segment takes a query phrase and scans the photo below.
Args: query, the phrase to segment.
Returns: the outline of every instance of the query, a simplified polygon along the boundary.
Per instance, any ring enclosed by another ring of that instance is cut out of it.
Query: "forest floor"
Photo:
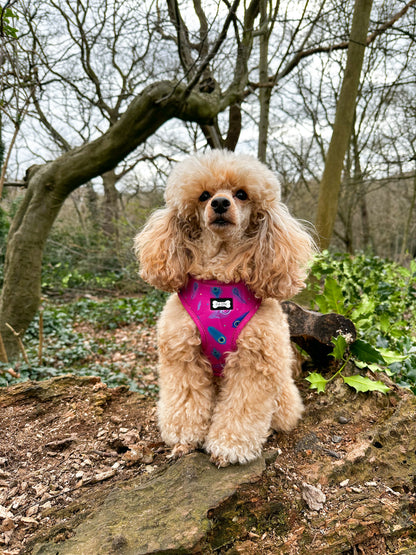
[[[0,389],[1,432],[0,437],[0,555],[16,555],[30,551],[31,541],[40,534],[45,535],[53,526],[66,521],[65,508],[70,507],[73,512],[89,499],[93,499],[118,483],[141,476],[148,480],[162,465],[171,464],[168,449],[161,440],[156,423],[156,399],[124,387],[109,388],[96,377],[86,378],[59,377],[47,382],[28,382]],[[262,495],[269,504],[287,502],[292,505],[284,527],[271,525],[262,529],[251,528],[231,545],[218,548],[217,553],[300,553],[305,530],[315,528],[317,519],[341,538],[341,533],[336,530],[336,518],[348,508],[349,530],[363,529],[354,544],[355,553],[385,554],[397,550],[402,539],[390,540],[373,529],[380,523],[359,509],[365,497],[379,500],[381,506],[391,509],[391,516],[406,496],[408,506],[416,505],[413,492],[393,483],[384,472],[379,472],[369,450],[377,454],[384,446],[376,444],[372,429],[392,415],[407,393],[397,388],[391,395],[354,393],[345,386],[334,385],[329,393],[320,396],[308,388],[309,384],[300,376],[298,382],[306,407],[304,419],[292,434],[272,434],[264,448],[279,453],[263,480]],[[116,330],[98,332],[84,323],[81,330],[87,337],[103,333],[124,348],[112,350],[111,357],[123,358],[123,364],[135,369],[135,374],[144,386],[156,381],[156,349],[154,328],[130,325]],[[302,496],[304,483],[313,484],[326,493],[320,509],[311,509]],[[368,456],[366,476],[337,477],[337,469],[362,458]],[[314,535],[309,535],[309,552],[323,554],[326,540],[318,526]],[[259,503],[260,487],[253,486],[249,494],[251,503]],[[344,538],[330,553],[343,553],[349,540]],[[141,375],[136,366],[147,368]],[[351,496],[355,496],[356,502],[351,504]]]

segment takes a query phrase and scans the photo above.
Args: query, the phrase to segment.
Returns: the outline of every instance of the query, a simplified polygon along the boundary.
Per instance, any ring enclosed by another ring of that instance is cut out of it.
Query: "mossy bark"
[[[78,552],[87,555],[118,553],[126,555],[173,553],[189,553],[197,550],[215,524],[208,517],[209,510],[231,496],[241,483],[246,483],[259,478],[264,470],[264,459],[260,459],[248,465],[219,470],[209,462],[209,458],[201,453],[195,453],[169,467],[157,477],[143,484],[137,479],[114,488],[101,505],[94,510],[74,531],[73,537],[58,545],[53,541],[34,546],[33,555],[73,555]],[[232,536],[227,534],[228,542]]]

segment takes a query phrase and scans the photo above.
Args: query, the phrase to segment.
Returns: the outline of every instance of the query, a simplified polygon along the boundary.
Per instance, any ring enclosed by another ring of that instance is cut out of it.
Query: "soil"
[[[97,378],[68,376],[41,382],[26,382],[0,391],[1,428],[0,443],[0,554],[11,555],[29,552],[32,540],[66,519],[65,508],[85,505],[86,501],[102,494],[116,483],[141,476],[145,481],[163,465],[171,464],[168,448],[161,442],[156,421],[156,400],[123,387],[109,388]],[[301,553],[306,531],[312,553],[348,553],[348,543],[337,526],[340,515],[355,538],[354,553],[392,553],[409,540],[402,540],[400,535],[386,543],[387,533],[380,533],[380,522],[375,516],[382,506],[390,511],[393,524],[397,508],[405,502],[407,508],[416,507],[414,488],[403,485],[407,478],[394,481],[378,462],[377,455],[386,447],[379,428],[391,419],[410,394],[396,388],[390,395],[354,393],[345,386],[334,384],[327,394],[318,396],[300,374],[298,382],[306,407],[304,419],[292,434],[273,433],[265,446],[265,452],[274,453],[261,483],[250,486],[245,493],[245,502],[260,514],[268,502],[267,524],[245,528],[233,541],[218,546],[218,553]],[[147,330],[141,335],[143,344],[138,348],[137,326],[123,329],[124,339],[146,354],[144,381],[155,380],[156,357],[153,330]],[[283,504],[292,508],[286,515],[284,524],[270,517],[270,507],[277,507]],[[323,550],[332,533],[338,536],[332,551]],[[377,507],[367,511],[372,499],[377,501]],[[407,442],[400,457],[406,459]],[[403,531],[412,525],[402,525]]]

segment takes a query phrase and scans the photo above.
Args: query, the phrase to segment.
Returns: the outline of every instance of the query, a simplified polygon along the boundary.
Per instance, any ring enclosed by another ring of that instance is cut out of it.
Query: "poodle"
[[[289,431],[295,427],[303,411],[301,397],[292,377],[293,354],[287,320],[279,302],[296,294],[304,285],[307,264],[314,249],[313,239],[303,226],[291,216],[280,200],[280,186],[274,174],[256,158],[223,150],[212,150],[207,153],[194,155],[178,163],[168,178],[165,194],[166,206],[154,212],[135,240],[135,252],[139,260],[141,277],[154,287],[173,293],[168,299],[158,323],[159,371],[160,395],[158,405],[158,420],[163,441],[172,448],[171,456],[176,458],[202,447],[218,467],[249,462],[259,457],[271,429]]]

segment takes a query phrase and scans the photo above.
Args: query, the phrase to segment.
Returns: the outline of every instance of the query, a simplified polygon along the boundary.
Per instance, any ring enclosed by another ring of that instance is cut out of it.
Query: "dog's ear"
[[[315,249],[313,240],[311,236],[300,222],[291,216],[286,207],[280,203],[275,203],[273,207],[266,210],[262,210],[257,213],[254,226],[256,237],[253,243],[250,276],[246,283],[258,297],[265,298],[270,297],[282,300],[291,298],[303,288],[307,273],[306,267]]]
[[[178,217],[175,211],[170,208],[162,208],[152,214],[142,231],[135,237],[134,250],[140,264],[140,276],[148,283],[159,289],[170,292],[175,292],[182,288],[187,282],[190,263],[190,253],[186,246],[188,239],[186,226]]]

